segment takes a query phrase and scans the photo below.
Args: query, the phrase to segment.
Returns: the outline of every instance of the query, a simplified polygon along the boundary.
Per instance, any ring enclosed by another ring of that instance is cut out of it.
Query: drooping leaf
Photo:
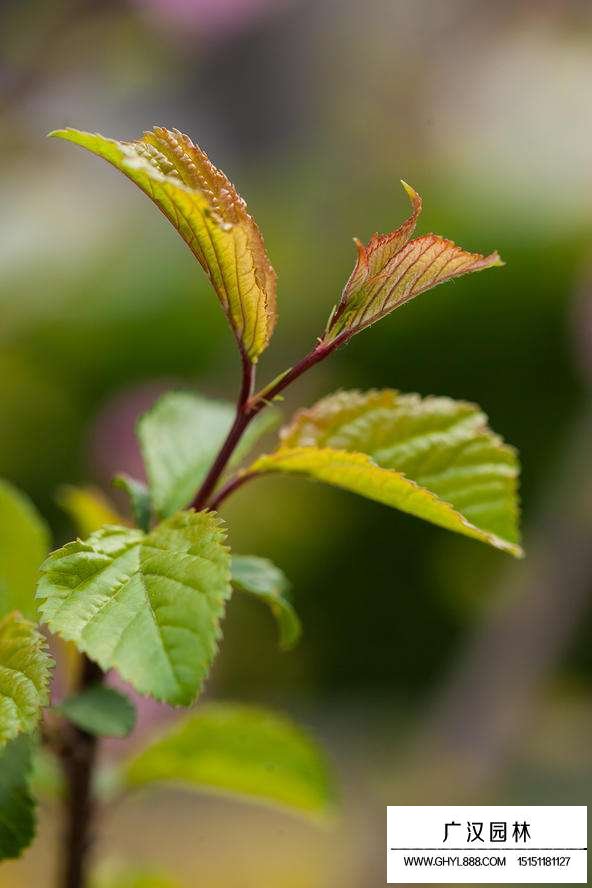
[[[115,737],[125,737],[129,735],[134,727],[136,719],[136,709],[129,698],[115,689],[102,684],[96,684],[75,695],[68,697],[56,708],[73,723],[87,732],[98,736]]]
[[[142,530],[146,532],[150,529],[151,507],[151,498],[147,486],[143,483],[122,472],[113,479],[113,485],[127,494],[129,498],[135,523]]]
[[[92,487],[79,487],[64,485],[58,491],[57,499],[60,505],[72,520],[78,533],[84,538],[105,525],[121,524],[122,519],[111,503],[100,489]]]
[[[49,549],[50,537],[47,526],[31,502],[20,492],[6,481],[0,479],[0,618],[14,610],[18,610],[27,617],[34,618],[36,614],[35,593],[38,569]]]
[[[48,703],[48,685],[52,664],[44,637],[38,631],[35,625],[16,612],[12,612],[0,621],[0,748],[20,734],[32,731],[37,725],[42,707]]]
[[[286,596],[289,587],[289,583],[284,573],[269,560],[262,557],[233,555],[231,560],[232,584],[238,590],[255,596],[267,603],[277,621],[280,635],[280,646],[285,650],[293,648],[299,640],[301,633],[301,623],[292,605]]]
[[[260,709],[239,705],[219,704],[202,707],[196,714],[188,716],[130,761],[126,770],[127,783],[134,788],[156,782],[173,782],[205,790],[216,790],[281,806],[312,815],[321,815],[328,812],[334,799],[332,782],[324,756],[318,746],[306,733],[286,719]]]
[[[328,321],[324,341],[329,342],[342,334],[352,335],[366,328],[419,294],[444,282],[468,273],[502,265],[499,255],[495,252],[487,256],[466,251],[449,240],[434,234],[429,234],[410,240],[422,207],[421,198],[408,184],[402,183],[412,203],[412,214],[397,230],[385,235],[374,234],[367,245],[355,240],[358,253],[356,265]]]
[[[235,408],[226,402],[214,401],[184,392],[166,393],[138,422],[138,433],[154,505],[160,517],[166,517],[191,503],[226,437],[234,420]],[[239,462],[276,419],[274,411],[265,411],[250,425],[235,453],[231,466]]]
[[[49,134],[75,143],[106,160],[126,175],[152,199],[181,235],[206,272],[228,318],[242,352],[254,363],[268,344],[276,322],[276,277],[267,255],[262,237],[244,202],[226,176],[211,163],[203,151],[179,131],[157,127],[134,141],[119,141],[71,129],[59,130]]]
[[[36,827],[35,804],[29,789],[29,776],[31,768],[32,745],[30,736],[23,735],[13,740],[0,751],[0,860],[18,858],[34,839]]]
[[[42,601],[40,608],[43,618],[53,632],[70,641],[105,670],[116,668],[139,692],[174,705],[189,705],[199,692],[216,652],[221,620],[230,591],[230,556],[225,546],[222,522],[212,513],[180,512],[159,525],[148,535],[136,529],[115,526],[102,528],[84,541],[75,541],[54,552],[44,563],[37,594]]]
[[[295,473],[355,492],[443,527],[482,541],[518,556],[522,553],[519,544],[517,481],[519,469],[515,451],[488,429],[486,416],[475,405],[446,398],[403,395],[391,390],[365,392],[344,392],[325,398],[312,408],[298,413],[291,425],[281,432],[281,447],[274,453],[260,457],[248,471]]]

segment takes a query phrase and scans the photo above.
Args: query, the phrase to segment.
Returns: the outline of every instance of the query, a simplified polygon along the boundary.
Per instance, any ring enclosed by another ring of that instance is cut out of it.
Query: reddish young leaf
[[[441,283],[468,273],[503,264],[497,252],[486,256],[466,251],[449,240],[432,233],[410,240],[422,208],[421,198],[410,186],[402,182],[412,204],[412,213],[398,229],[386,235],[374,234],[367,246],[355,239],[358,255],[355,267],[344,289],[340,300],[330,316],[323,341],[330,342],[343,333],[352,335],[369,326],[421,293]]]

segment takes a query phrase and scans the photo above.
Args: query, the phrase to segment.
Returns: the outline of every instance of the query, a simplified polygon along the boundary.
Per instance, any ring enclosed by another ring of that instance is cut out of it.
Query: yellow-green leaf
[[[444,282],[468,273],[504,264],[496,252],[486,256],[466,251],[449,240],[432,233],[410,240],[422,207],[421,198],[408,184],[402,183],[412,203],[412,214],[397,230],[385,235],[374,234],[367,246],[355,239],[358,255],[356,264],[340,298],[328,321],[324,341],[329,342],[341,335],[352,335],[366,328],[419,294]]]
[[[210,704],[185,718],[128,763],[124,775],[128,786],[138,787],[157,782],[174,783],[198,789],[225,792],[316,816],[327,814],[334,801],[333,783],[322,751],[306,733],[287,719],[259,708],[227,704]]]
[[[205,153],[187,136],[176,130],[157,127],[133,141],[120,141],[68,128],[49,134],[75,143],[106,160],[126,175],[152,199],[181,235],[205,270],[228,318],[241,350],[254,363],[268,344],[276,322],[276,277],[267,255],[262,237],[244,202],[226,176],[211,163]]]
[[[14,610],[18,610],[27,617],[34,618],[36,614],[35,591],[39,567],[47,554],[50,543],[50,535],[47,526],[35,508],[27,497],[6,481],[0,479],[0,617]]]
[[[52,663],[44,637],[38,631],[35,625],[14,611],[0,621],[0,747],[20,734],[32,731],[38,723],[42,706],[48,703],[48,686]]]
[[[79,535],[84,538],[105,525],[121,524],[123,520],[114,507],[100,489],[92,487],[78,487],[66,485],[58,490],[57,499],[58,503],[71,518]]]
[[[399,509],[445,528],[482,541],[518,556],[523,553],[519,545],[517,484],[519,468],[516,453],[488,428],[486,416],[473,404],[437,397],[421,398],[417,395],[402,395],[392,390],[364,392],[342,392],[324,399],[312,408],[298,413],[291,425],[282,431],[279,450],[256,460],[248,471],[292,473],[322,481]]]
[[[120,867],[108,860],[101,865],[98,873],[95,874],[90,888],[184,888],[179,881],[164,874],[152,871],[143,867],[139,869],[132,867]]]

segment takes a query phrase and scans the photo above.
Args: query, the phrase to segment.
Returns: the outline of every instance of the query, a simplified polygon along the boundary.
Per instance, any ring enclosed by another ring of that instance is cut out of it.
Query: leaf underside
[[[486,416],[475,405],[446,398],[402,395],[392,390],[363,392],[342,392],[324,399],[312,408],[298,413],[292,424],[282,431],[280,449],[257,459],[247,471],[295,473],[355,492],[443,527],[487,543],[517,556],[523,554],[519,545],[517,488],[519,467],[515,451],[488,429]]]
[[[211,513],[180,512],[160,524],[149,534],[130,528],[111,526],[94,533],[85,541],[72,542],[52,554],[44,563],[37,594],[42,601],[40,608],[44,620],[53,632],[70,641],[104,669],[116,668],[139,692],[174,705],[190,705],[200,690],[216,653],[225,603],[230,593],[229,553],[224,544],[225,536],[220,518]]]
[[[125,473],[120,473],[113,480],[113,486],[125,492],[128,497],[131,510],[136,524],[142,531],[149,532],[152,506],[150,493],[146,485]]]
[[[29,500],[19,491],[6,481],[0,479],[0,618],[14,610],[18,610],[25,616],[33,619],[36,615],[35,590],[38,568],[46,556],[50,545],[49,531],[45,523]]]
[[[128,697],[113,688],[101,684],[97,684],[86,689],[78,694],[67,698],[56,708],[73,723],[87,732],[98,736],[117,737],[121,738],[129,735],[135,725],[136,715],[135,707]]]
[[[20,734],[33,731],[39,720],[41,709],[48,701],[48,687],[52,664],[44,637],[38,631],[35,625],[14,611],[0,621],[0,748]]]
[[[251,707],[227,704],[203,706],[196,714],[189,716],[142,752],[126,766],[127,784],[137,787],[156,782],[173,782],[200,789],[225,792],[312,815],[322,815],[328,812],[334,800],[333,786],[322,751],[303,731],[287,720],[271,713]]]
[[[487,256],[467,251],[445,238],[434,234],[429,234],[410,240],[422,208],[421,198],[409,185],[402,183],[412,203],[412,214],[397,230],[385,235],[374,234],[367,245],[355,240],[358,253],[357,262],[337,304],[328,321],[324,341],[329,342],[342,334],[352,335],[366,328],[420,294],[442,283],[465,274],[504,264],[496,252]]]
[[[283,650],[289,650],[297,644],[301,634],[301,623],[291,603],[286,597],[289,587],[289,583],[284,573],[269,560],[261,557],[233,555],[231,560],[232,584],[238,591],[247,593],[265,602],[269,607],[277,622],[280,636],[280,645]]]
[[[69,128],[55,131],[50,135],[70,141],[103,158],[122,172],[150,197],[181,235],[205,271],[228,318],[241,351],[254,363],[270,341],[276,319],[276,277],[267,255],[262,237],[244,202],[226,176],[211,163],[204,152],[179,130],[156,127],[134,141],[119,141]]]
[[[35,804],[29,789],[29,776],[31,768],[31,737],[22,735],[10,742],[0,753],[0,860],[18,858],[34,839],[36,827]]]

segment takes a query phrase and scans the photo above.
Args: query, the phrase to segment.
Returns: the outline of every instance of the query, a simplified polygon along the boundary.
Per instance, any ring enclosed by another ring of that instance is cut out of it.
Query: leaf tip
[[[367,265],[368,261],[367,251],[366,247],[360,239],[354,236],[353,241],[355,246],[358,254],[358,261],[360,264]]]
[[[72,127],[66,127],[53,130],[47,133],[47,138],[55,138],[79,144],[83,144],[79,141],[83,136],[90,135]]]
[[[422,203],[422,199],[420,195],[416,192],[414,188],[401,178],[400,182],[407,195],[414,210],[417,215],[421,211]]]

